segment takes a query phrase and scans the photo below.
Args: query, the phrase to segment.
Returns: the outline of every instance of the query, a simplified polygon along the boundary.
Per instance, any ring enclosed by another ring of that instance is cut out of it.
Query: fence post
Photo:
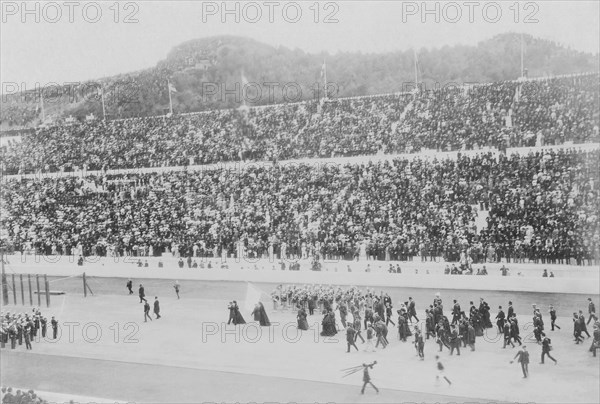
[[[30,305],[33,306],[32,288],[31,278],[31,274],[28,274],[28,278],[29,294]]]
[[[6,307],[9,303],[8,290],[8,284],[7,280],[4,266],[3,255],[0,255],[1,263],[2,270],[1,275],[2,291],[3,303]]]
[[[13,295],[14,305],[17,305],[16,287],[15,279],[15,275],[13,272],[12,277],[12,281]]]
[[[37,292],[38,303],[38,307],[41,307],[41,296],[40,283],[39,274],[36,274]]]
[[[46,297],[46,301],[47,307],[50,307],[50,301],[49,284],[46,274],[44,276],[45,287]]]
[[[20,279],[21,293],[22,301],[22,305],[25,305],[24,294],[24,290],[23,275],[21,274],[19,275]]]

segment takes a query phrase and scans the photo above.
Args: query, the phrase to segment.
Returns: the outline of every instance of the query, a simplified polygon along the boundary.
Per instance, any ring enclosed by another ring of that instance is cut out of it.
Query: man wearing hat
[[[589,317],[587,322],[586,325],[590,325],[589,324],[594,318],[594,321],[598,321],[598,318],[595,313],[595,306],[591,298],[588,298],[588,309]]]
[[[509,301],[508,304],[507,315],[507,319],[511,319],[513,317],[514,313],[514,309],[512,305],[513,304],[512,301]]]
[[[52,316],[51,321],[51,326],[53,330],[53,339],[55,339],[57,338],[58,324],[58,323],[54,316]]]
[[[456,324],[460,319],[461,315],[461,310],[460,305],[457,301],[456,299],[453,300],[453,304],[452,315],[453,313],[452,325]]]
[[[494,318],[498,321],[496,322],[499,332],[499,333],[503,333],[505,318],[505,314],[502,309],[502,306],[499,306],[499,310],[497,316]]]

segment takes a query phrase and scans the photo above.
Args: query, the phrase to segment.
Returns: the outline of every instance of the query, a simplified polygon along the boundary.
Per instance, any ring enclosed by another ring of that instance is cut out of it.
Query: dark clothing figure
[[[132,281],[130,280],[128,280],[128,283],[127,281],[126,286],[129,292],[129,295],[133,294],[132,285],[133,287]]]
[[[548,338],[544,338],[542,342],[541,364],[544,364],[544,357],[547,355],[550,359],[554,361],[555,365],[557,362],[557,360],[553,358],[550,354],[550,352],[552,349],[551,345],[551,340]]]
[[[138,292],[140,300],[140,303],[144,302],[148,302],[147,301],[145,298],[145,292],[144,287],[140,285]]]
[[[452,314],[453,315],[452,322],[451,324],[455,324],[460,320],[461,316],[461,309],[459,303],[455,302],[453,307]]]
[[[356,332],[353,327],[349,324],[346,330],[347,348],[347,353],[351,352],[350,351],[350,348],[353,347],[358,351],[358,349],[355,343],[355,338]]]
[[[408,310],[408,319],[412,324],[412,318],[414,317],[417,323],[419,320],[416,314],[416,306],[414,301],[412,300],[409,301]]]
[[[234,323],[235,325],[244,324],[246,323],[245,320],[242,315],[238,305],[237,302],[233,302],[233,313]]]
[[[556,311],[556,310],[552,308],[550,311],[551,325],[551,330],[554,331],[555,327],[559,329],[561,329],[555,322],[557,318]]]
[[[303,330],[308,330],[307,315],[305,310],[301,308],[298,312],[297,317],[297,321],[298,329]]]
[[[155,298],[154,305],[154,314],[156,315],[156,319],[160,319],[161,318],[160,313],[160,305],[158,300],[156,299]]]
[[[355,343],[359,337],[360,338],[363,344],[365,341],[361,333],[361,324],[362,322],[359,316],[358,312],[357,311],[355,315],[354,313],[354,328],[356,332],[355,339]]]
[[[589,299],[588,309],[589,317],[587,322],[586,325],[590,325],[589,324],[592,320],[593,319],[597,321],[597,317],[595,313],[595,307],[594,303],[590,300]]]
[[[32,349],[30,333],[32,333],[31,332],[28,326],[25,330],[24,334],[24,338],[27,351]]]
[[[145,300],[144,307],[144,320],[146,323],[148,318],[149,319],[152,321],[152,319],[150,315],[149,314],[150,310],[150,306],[148,302],[146,301]]]
[[[514,348],[515,346],[513,342],[512,343],[512,338],[511,327],[509,322],[505,322],[503,329],[504,341],[503,350],[509,344]]]
[[[58,322],[54,319],[52,319],[51,322],[51,326],[53,330],[53,339],[55,339],[57,338]]]
[[[519,351],[515,357],[514,359],[518,359],[518,361],[521,365],[522,371],[525,378],[529,377],[528,376],[529,352],[524,349],[520,351]]]
[[[46,337],[47,329],[47,319],[42,317],[40,320],[42,337],[44,338]]]
[[[233,302],[228,305],[229,314],[228,325],[232,323],[233,322],[235,326],[235,314]]]
[[[369,384],[375,389],[378,394],[380,392],[379,391],[377,387],[371,382],[371,379],[369,373],[369,368],[373,369],[373,367],[376,362],[373,363],[369,365],[363,364],[363,369],[364,367],[363,374],[363,385],[361,390],[361,394],[364,394],[365,389],[368,384]]]
[[[500,309],[496,317],[496,322],[498,329],[500,333],[503,333],[505,318],[505,313]]]
[[[263,304],[259,302],[259,311],[260,315],[259,322],[261,326],[269,326],[271,325],[269,319],[267,315]]]
[[[460,342],[460,337],[456,328],[451,332],[450,337],[450,355],[453,355],[454,350],[456,349],[458,357],[459,355],[460,357],[460,346],[461,340]]]
[[[308,299],[308,303],[309,315],[313,315],[314,314],[314,310],[316,306],[315,299],[316,298],[312,297]]]
[[[421,332],[416,332],[415,335],[415,347],[417,351],[418,357],[419,355],[420,360],[424,360],[424,345],[425,345],[423,336]]]
[[[471,351],[475,351],[475,347],[476,337],[474,327],[470,324],[469,323],[467,330],[467,344],[471,347]]]
[[[596,327],[593,333],[594,337],[590,350],[595,358],[597,355],[597,350],[600,349],[600,329]]]

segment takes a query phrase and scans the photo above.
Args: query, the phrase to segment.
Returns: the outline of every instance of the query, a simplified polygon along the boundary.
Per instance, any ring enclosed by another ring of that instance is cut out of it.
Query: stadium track
[[[572,293],[513,292],[485,290],[445,289],[443,287],[435,288],[369,287],[378,294],[380,290],[389,294],[396,307],[410,296],[416,301],[418,312],[423,311],[431,304],[436,293],[440,292],[445,307],[451,308],[451,299],[457,299],[460,303],[463,310],[469,311],[468,303],[472,300],[478,307],[481,296],[490,304],[492,312],[496,313],[498,305],[502,305],[506,311],[507,303],[512,300],[517,314],[529,319],[531,311],[531,304],[536,303],[546,315],[548,306],[552,303],[560,315],[567,315],[575,310],[584,309],[587,314],[587,295]],[[181,287],[181,295],[183,299],[187,297],[223,301],[222,306],[226,307],[227,302],[231,300],[245,301],[248,282],[213,281],[197,280],[179,280]],[[127,291],[125,287],[126,278],[105,278],[88,276],[88,283],[96,296],[109,295],[126,295]],[[165,279],[139,278],[132,278],[135,296],[140,282],[144,285],[147,294],[163,296],[168,295],[174,295],[173,282]],[[82,280],[80,276],[70,278],[48,277],[52,290],[65,291],[68,295],[83,296]],[[276,284],[268,283],[252,283],[268,295],[276,288]],[[272,305],[265,302],[268,312],[272,311]],[[597,302],[599,295],[589,295]],[[173,271],[174,279],[177,275],[177,271]]]
[[[394,403],[451,402],[489,402],[489,400],[434,394],[403,391],[382,388],[379,396],[369,387],[364,396],[360,395],[360,378],[356,377],[358,384],[354,387],[335,383],[310,381],[227,372],[211,371],[171,366],[142,364],[114,361],[4,351],[1,368],[3,375],[3,383],[10,385],[20,385],[26,380],[30,380],[28,387],[37,390],[59,391],[63,393],[94,395],[102,398],[109,390],[111,395],[119,395],[111,399],[120,401],[137,402],[187,403],[216,402],[342,403]],[[145,380],[144,389],[137,389],[140,380]],[[30,375],[39,375],[34,382]]]

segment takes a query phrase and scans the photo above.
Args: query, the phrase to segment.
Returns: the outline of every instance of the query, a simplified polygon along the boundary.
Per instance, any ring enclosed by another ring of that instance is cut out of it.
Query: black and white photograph
[[[600,0],[405,1],[401,0],[111,0],[83,1],[0,0],[0,400],[2,404],[383,403],[599,403],[600,395]]]

